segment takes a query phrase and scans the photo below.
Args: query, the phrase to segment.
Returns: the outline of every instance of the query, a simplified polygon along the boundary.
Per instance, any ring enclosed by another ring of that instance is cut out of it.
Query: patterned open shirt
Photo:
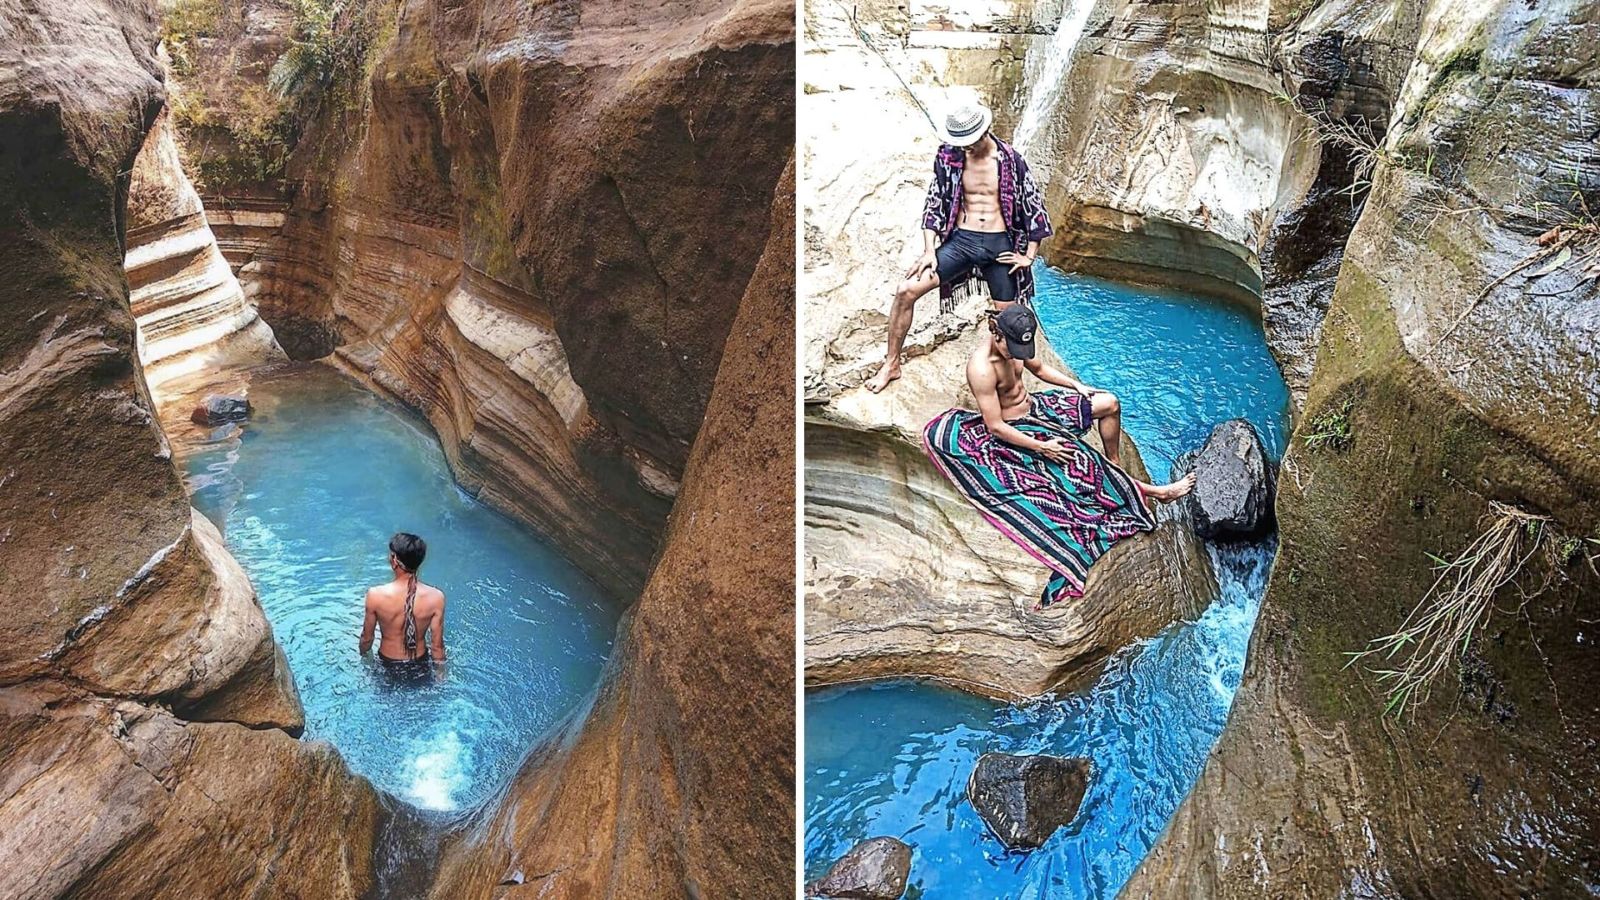
[[[1002,215],[1014,252],[1023,253],[1029,241],[1042,241],[1053,233],[1040,191],[1020,153],[1007,143],[994,136],[998,148],[999,176],[999,196]],[[962,180],[965,162],[964,150],[948,145],[941,145],[935,160],[933,180],[930,184],[924,210],[923,228],[935,232],[943,244],[953,234],[959,221],[963,193]],[[1032,270],[1024,269],[1016,273],[1019,300],[1031,305],[1034,289]],[[966,278],[939,285],[941,301],[949,301]]]

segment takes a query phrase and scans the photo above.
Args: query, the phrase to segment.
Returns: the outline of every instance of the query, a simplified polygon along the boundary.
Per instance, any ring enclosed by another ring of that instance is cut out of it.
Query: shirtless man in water
[[[366,593],[364,622],[360,637],[360,653],[364,657],[372,646],[375,626],[381,633],[378,655],[379,661],[392,670],[426,670],[430,662],[443,662],[446,657],[443,635],[445,603],[443,591],[420,582],[418,572],[426,554],[426,544],[419,536],[402,532],[394,535],[389,543],[389,564],[394,575],[392,582],[370,588]]]
[[[922,229],[925,250],[896,289],[890,314],[887,354],[879,371],[865,386],[877,394],[900,376],[900,358],[917,300],[938,287],[942,299],[948,297],[976,271],[986,282],[992,302],[1001,310],[1015,301],[1030,302],[1033,294],[1032,267],[1040,242],[1052,233],[1042,196],[1019,152],[990,133],[991,111],[974,103],[950,111],[940,135],[944,142],[936,156],[934,176],[925,205]]]
[[[1038,322],[1030,309],[1017,303],[989,317],[990,339],[979,343],[967,363],[967,379],[987,429],[998,439],[1063,465],[1070,459],[1064,439],[1037,440],[1008,423],[1025,416],[1032,410],[1033,400],[1023,381],[1024,369],[1045,382],[1072,390],[1090,398],[1092,415],[1103,443],[1105,459],[1120,468],[1120,404],[1117,396],[1082,383],[1036,358],[1033,345]],[[1196,479],[1192,472],[1176,482],[1160,486],[1132,479],[1146,498],[1159,501],[1172,501],[1189,493]]]

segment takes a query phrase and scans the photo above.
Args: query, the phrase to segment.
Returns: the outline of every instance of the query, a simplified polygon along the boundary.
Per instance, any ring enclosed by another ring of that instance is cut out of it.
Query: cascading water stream
[[[1050,41],[1044,43],[1041,57],[1036,64],[1031,54],[1026,66],[1031,78],[1026,103],[1013,135],[1012,144],[1027,156],[1033,150],[1046,114],[1056,106],[1071,68],[1073,56],[1096,0],[1070,0]],[[1048,175],[1046,160],[1028,159],[1042,185]]]
[[[913,847],[911,885],[923,896],[981,898],[1110,898],[1122,887],[1192,785],[1228,716],[1276,546],[1272,541],[1209,547],[1222,595],[1193,621],[1178,623],[1114,656],[1094,685],[1082,692],[1011,706],[935,685],[896,681],[817,690],[806,699],[806,876],[814,879],[857,841],[875,835],[894,835]],[[1253,312],[1229,305],[1068,276],[1039,264],[1037,309],[1051,344],[1084,381],[1122,397],[1124,422],[1154,479],[1168,478],[1175,457],[1203,443],[1213,423],[1240,415],[1252,420],[1275,458],[1287,440],[1288,394]],[[1031,854],[1010,854],[990,835],[965,798],[965,782],[979,754],[992,751],[1090,756],[1095,766],[1077,821]]]

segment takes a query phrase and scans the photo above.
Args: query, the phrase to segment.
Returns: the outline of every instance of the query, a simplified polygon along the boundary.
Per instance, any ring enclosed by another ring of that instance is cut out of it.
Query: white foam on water
[[[1031,83],[1025,107],[1014,134],[1013,144],[1026,155],[1033,150],[1041,123],[1059,98],[1067,75],[1070,71],[1073,55],[1096,0],[1070,0],[1054,33],[1044,48],[1040,62],[1035,66],[1030,58],[1027,71],[1037,73]],[[1040,181],[1044,181],[1047,173],[1030,159]]]
[[[417,752],[408,759],[412,776],[405,792],[406,798],[421,808],[432,810],[452,810],[457,808],[456,792],[469,785],[467,751],[456,731],[452,730],[443,735],[418,743]]]

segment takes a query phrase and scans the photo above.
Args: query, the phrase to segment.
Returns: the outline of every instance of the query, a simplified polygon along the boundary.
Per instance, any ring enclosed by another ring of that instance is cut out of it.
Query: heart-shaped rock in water
[[[253,410],[248,400],[244,396],[234,395],[213,394],[205,397],[191,413],[191,421],[201,426],[215,426],[248,419]]]
[[[899,900],[905,890],[910,871],[911,847],[893,837],[875,837],[860,842],[832,865],[823,877],[806,885],[805,892],[807,897],[832,898],[855,900]]]
[[[1203,537],[1252,537],[1265,532],[1273,522],[1274,471],[1268,460],[1264,443],[1253,425],[1245,419],[1233,419],[1217,424],[1201,449],[1181,456],[1174,467],[1174,476],[1192,470],[1196,475],[1196,485],[1187,498],[1187,505],[1196,532]]]
[[[980,756],[969,778],[966,794],[982,819],[1008,849],[1034,849],[1043,845],[1055,831],[1074,820],[1085,794],[1092,765],[1087,758],[1070,758],[1046,755],[1019,755],[991,752]]]

